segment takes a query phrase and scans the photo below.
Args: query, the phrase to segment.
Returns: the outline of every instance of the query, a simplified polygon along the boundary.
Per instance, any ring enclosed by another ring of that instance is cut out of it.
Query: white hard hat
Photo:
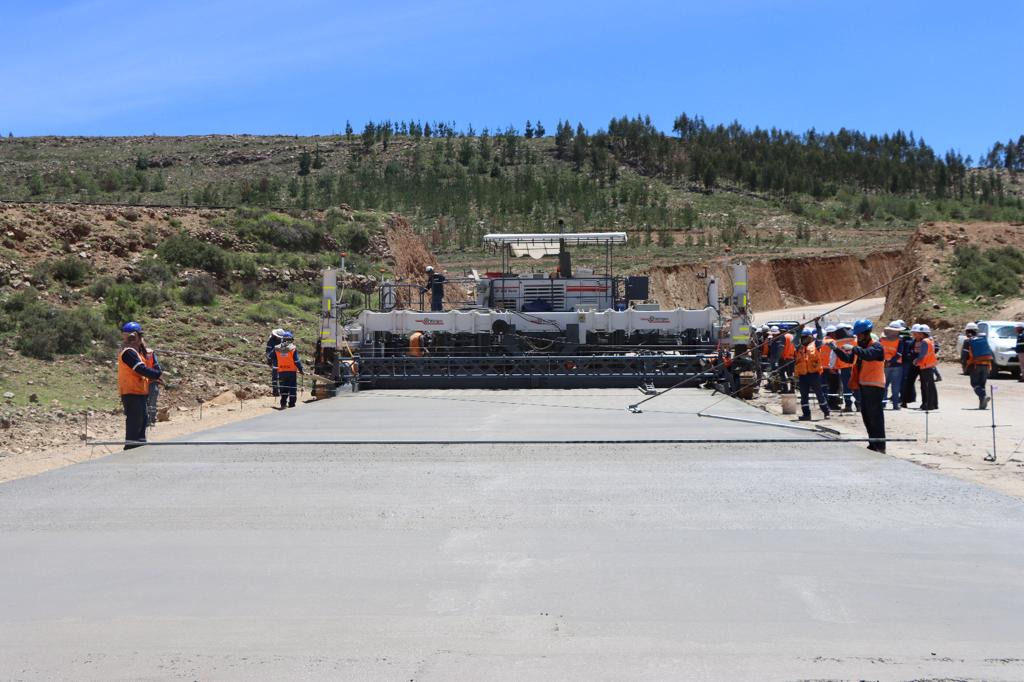
[[[891,324],[896,325],[898,324],[901,329],[905,329],[907,325],[905,321],[901,319],[897,319],[899,320],[894,320]]]
[[[931,330],[929,325],[925,324],[921,324],[920,327],[919,331],[922,333],[931,335]]]
[[[760,327],[761,331],[770,331],[769,325],[765,324]]]
[[[979,328],[977,323],[973,322],[968,322],[965,326],[965,331],[977,331]]]
[[[837,331],[837,329],[836,325],[829,325],[825,327],[825,332],[828,333],[832,333],[836,331]]]
[[[921,325],[916,323],[911,326],[910,331],[913,333],[917,333],[921,332]]]
[[[427,267],[426,265],[426,271],[429,272],[433,272],[434,269],[433,266],[428,265]]]
[[[283,337],[286,331],[280,328],[277,328],[272,330],[272,335],[278,337]]]
[[[779,327],[775,325],[773,325],[772,327],[771,325],[770,332],[773,333],[779,333]]]
[[[895,320],[890,322],[886,329],[891,329],[899,331],[904,329],[906,324],[901,320]]]

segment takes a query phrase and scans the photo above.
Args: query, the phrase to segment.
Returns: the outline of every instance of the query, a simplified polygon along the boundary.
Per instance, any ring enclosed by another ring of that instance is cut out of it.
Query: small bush
[[[159,258],[151,258],[147,257],[138,263],[135,269],[135,274],[138,281],[162,285],[170,284],[176,278],[176,271],[166,262]]]
[[[48,361],[58,354],[73,354],[84,353],[92,347],[92,342],[96,341],[105,348],[113,349],[117,341],[117,330],[105,322],[95,311],[82,307],[66,310],[38,304],[38,308],[32,311],[31,315],[22,315],[20,319],[17,340],[17,347],[24,355]]]
[[[94,280],[87,290],[88,294],[95,299],[105,298],[111,287],[113,287],[116,283],[112,277],[106,276]]]
[[[311,222],[297,219],[282,213],[270,212],[255,218],[243,218],[238,221],[237,232],[242,238],[256,243],[296,251],[316,251],[320,249],[323,241],[323,228]]]
[[[207,275],[200,275],[190,278],[183,290],[181,297],[183,302],[188,305],[195,305],[208,306],[214,303],[216,296],[216,284],[213,278]]]
[[[202,241],[183,232],[166,239],[157,249],[159,255],[165,262],[183,267],[192,267],[199,268],[221,277],[225,276],[231,269],[231,255],[221,247]]]
[[[269,323],[278,321],[287,318],[294,317],[294,311],[288,304],[279,300],[272,299],[246,307],[245,314],[250,321],[258,323]]]
[[[967,296],[993,296],[999,294],[1006,296],[1019,295],[1021,288],[1021,276],[1024,272],[1024,252],[1013,247],[1004,247],[983,251],[973,246],[960,246],[955,250],[953,284],[956,291]]]
[[[114,284],[107,289],[105,297],[104,318],[110,323],[119,326],[138,317],[142,309],[142,305],[136,296],[133,286],[126,284]]]
[[[50,274],[55,280],[63,282],[70,286],[77,286],[83,283],[89,277],[92,272],[92,267],[88,262],[78,257],[69,256],[57,261],[50,261],[46,264]]]

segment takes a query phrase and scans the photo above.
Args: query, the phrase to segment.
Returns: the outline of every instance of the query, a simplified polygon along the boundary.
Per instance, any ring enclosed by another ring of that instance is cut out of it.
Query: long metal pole
[[[898,281],[916,273],[923,269],[919,267],[909,271],[859,296],[816,316],[798,323],[798,328],[821,319],[866,297]],[[651,395],[644,399],[628,406],[629,410],[634,413],[640,413],[639,406],[673,390],[687,385],[695,377],[689,377],[664,390]],[[750,354],[753,349],[753,345],[746,350],[735,356],[734,359]]]

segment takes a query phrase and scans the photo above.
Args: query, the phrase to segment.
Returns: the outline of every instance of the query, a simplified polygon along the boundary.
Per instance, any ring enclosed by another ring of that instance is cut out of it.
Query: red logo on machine
[[[414,322],[428,326],[443,326],[445,323],[445,321],[436,319],[428,318],[424,318],[420,319],[415,319]]]

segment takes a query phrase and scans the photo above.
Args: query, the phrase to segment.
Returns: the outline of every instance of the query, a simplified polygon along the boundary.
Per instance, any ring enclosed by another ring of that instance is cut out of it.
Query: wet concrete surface
[[[790,430],[699,418],[693,413],[713,402],[706,391],[686,390],[652,401],[640,416],[625,410],[640,394],[626,391],[379,392],[338,398],[195,435],[199,440],[434,439],[480,440],[471,445],[275,446],[248,445],[148,447],[0,485],[0,679],[565,679],[819,679],[1024,678],[1024,505],[1011,498],[846,444],[489,445],[487,439],[734,437],[804,437]],[[729,400],[712,412],[772,422],[774,418]]]

